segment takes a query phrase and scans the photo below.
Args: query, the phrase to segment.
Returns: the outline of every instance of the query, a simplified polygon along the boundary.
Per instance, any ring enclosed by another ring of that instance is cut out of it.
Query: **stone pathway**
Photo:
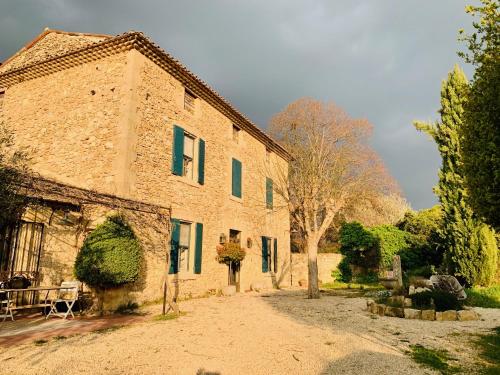
[[[147,317],[135,316],[113,316],[89,318],[82,318],[78,317],[74,319],[69,318],[65,320],[58,318],[49,318],[47,321],[44,316],[37,314],[18,318],[14,321],[7,320],[4,322],[0,322],[0,347],[13,347],[11,346],[27,343],[31,343],[37,340],[48,340],[57,337],[78,335],[94,331],[102,330],[111,327],[125,325],[137,322],[144,321]]]
[[[485,320],[470,322],[428,322],[376,316],[366,312],[366,299],[326,295],[319,300],[307,300],[302,290],[270,292],[265,294],[249,293],[228,297],[214,297],[183,302],[180,309],[187,314],[175,320],[155,321],[151,316],[159,313],[161,306],[147,307],[148,316],[141,321],[116,330],[104,330],[49,340],[46,344],[36,345],[32,342],[0,348],[1,374],[140,374],[310,374],[362,374],[367,373],[390,374],[430,374],[434,372],[418,366],[404,353],[412,343],[438,348],[447,347],[459,360],[470,361],[475,354],[467,348],[467,335],[480,333],[500,324],[500,310],[488,309],[479,312]]]

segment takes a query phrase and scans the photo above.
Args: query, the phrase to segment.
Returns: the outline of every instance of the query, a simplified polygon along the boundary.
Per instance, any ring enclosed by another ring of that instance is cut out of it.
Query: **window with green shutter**
[[[184,151],[184,129],[174,124],[173,134],[173,138],[172,161],[172,172],[174,175],[183,176]]]
[[[204,184],[205,176],[205,142],[203,139],[199,139],[199,143],[198,162],[198,183],[202,185]]]
[[[242,196],[242,163],[238,160],[233,158],[232,161],[232,195],[236,197],[241,198]]]
[[[273,258],[273,267],[274,273],[277,273],[278,269],[278,249],[277,240],[275,237],[274,241]]]
[[[195,242],[194,273],[197,274],[201,274],[202,264],[202,250],[203,244],[202,246],[203,236],[203,224],[201,223],[196,223]]]
[[[272,209],[273,207],[273,180],[270,178],[266,178],[266,208],[268,209]]]
[[[176,219],[171,219],[171,239],[170,266],[169,273],[172,274],[178,273],[179,269],[179,254],[180,232],[180,221]]]
[[[187,177],[192,180],[197,180],[199,184],[203,185],[205,180],[205,142],[202,138],[197,139],[194,135],[187,132],[182,128],[174,124],[173,135],[172,160],[172,172],[174,175]],[[197,161],[198,172],[197,177],[195,173],[195,167]],[[198,142],[198,154],[195,153],[196,142]],[[199,160],[194,160],[196,155]]]
[[[269,272],[268,254],[269,252],[267,237],[262,237],[262,272]]]

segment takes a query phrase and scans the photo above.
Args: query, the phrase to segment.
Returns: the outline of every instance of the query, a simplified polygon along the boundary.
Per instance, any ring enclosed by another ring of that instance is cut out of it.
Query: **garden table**
[[[6,297],[0,301],[0,307],[5,310],[5,314],[0,314],[1,319],[3,316],[3,321],[9,317],[14,320],[12,313],[12,311],[16,310],[38,308],[42,308],[51,307],[51,302],[48,298],[50,292],[53,291],[72,289],[67,286],[39,286],[37,287],[31,287],[19,289],[0,289],[0,293],[5,293]],[[39,298],[39,303],[20,305],[13,306],[12,301],[11,295],[15,293],[32,292],[37,292],[39,293],[44,291],[46,292],[42,303]],[[74,287],[75,289],[78,287]]]

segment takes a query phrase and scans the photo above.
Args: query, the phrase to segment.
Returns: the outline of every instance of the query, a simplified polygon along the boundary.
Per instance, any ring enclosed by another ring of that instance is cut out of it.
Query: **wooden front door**
[[[236,291],[239,292],[240,290],[240,271],[241,263],[231,262],[228,266],[228,285],[235,285],[236,287]]]

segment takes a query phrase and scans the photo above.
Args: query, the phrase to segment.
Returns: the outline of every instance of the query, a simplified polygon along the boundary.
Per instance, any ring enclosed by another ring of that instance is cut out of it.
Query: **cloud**
[[[436,182],[440,159],[435,146],[425,135],[416,132],[411,124],[414,119],[436,119],[439,102],[440,82],[456,62],[461,63],[455,52],[461,47],[456,40],[458,28],[470,29],[471,19],[464,12],[466,1],[458,0],[423,1],[371,0],[317,1],[264,0],[242,1],[221,0],[203,1],[134,1],[21,0],[3,2],[0,6],[0,60],[7,58],[46,27],[77,31],[117,34],[133,29],[143,31],[166,50],[178,58],[263,128],[271,116],[299,97],[307,96],[334,101],[354,116],[368,118],[375,126],[373,143],[402,187],[414,208],[428,207],[437,201],[431,190]]]

